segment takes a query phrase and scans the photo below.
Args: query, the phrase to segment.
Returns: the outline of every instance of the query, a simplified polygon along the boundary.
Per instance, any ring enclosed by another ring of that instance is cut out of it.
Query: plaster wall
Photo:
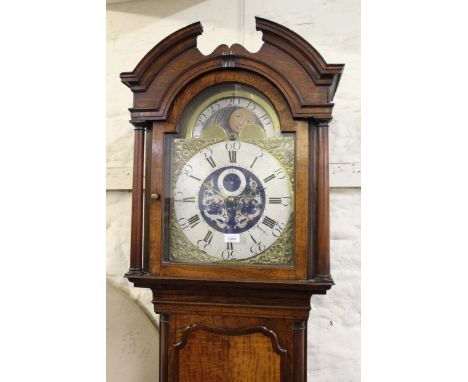
[[[134,288],[121,276],[128,270],[131,196],[130,185],[133,145],[133,131],[127,109],[132,105],[132,93],[120,82],[119,73],[133,69],[141,57],[163,38],[175,30],[196,21],[201,21],[205,31],[198,41],[199,50],[208,55],[218,44],[239,42],[251,51],[257,51],[261,45],[261,35],[255,31],[254,16],[260,16],[282,24],[300,34],[316,48],[329,63],[346,63],[345,71],[335,97],[334,119],[330,127],[331,195],[331,245],[332,273],[336,284],[326,296],[313,296],[308,333],[308,377],[313,382],[356,382],[360,380],[360,133],[360,4],[358,0],[320,0],[273,1],[249,0],[225,1],[205,0],[147,1],[107,2],[107,168],[108,180],[107,203],[107,278],[112,287],[130,298],[136,305],[120,304],[119,316],[110,317],[112,330],[108,331],[108,343],[124,343],[126,333],[119,329],[125,326],[114,321],[122,320],[126,309],[133,315],[135,307],[145,313],[150,320],[140,320],[141,327],[158,337],[148,326],[157,328],[157,320],[151,304],[151,293],[143,289]],[[130,375],[108,374],[108,382],[142,382],[158,380],[153,362],[148,359],[136,359],[125,352],[115,352],[108,360],[108,369],[124,364],[134,371],[136,363],[148,373]],[[135,347],[135,354],[140,354],[146,342],[140,341]],[[110,297],[109,310],[118,303]]]

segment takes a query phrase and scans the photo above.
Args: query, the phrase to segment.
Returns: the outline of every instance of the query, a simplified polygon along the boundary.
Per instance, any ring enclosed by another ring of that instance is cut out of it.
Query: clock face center
[[[200,189],[198,198],[201,215],[207,224],[218,232],[227,233],[241,233],[248,230],[258,223],[264,211],[266,202],[265,192],[259,179],[251,172],[241,167],[227,166],[214,171],[204,180]]]

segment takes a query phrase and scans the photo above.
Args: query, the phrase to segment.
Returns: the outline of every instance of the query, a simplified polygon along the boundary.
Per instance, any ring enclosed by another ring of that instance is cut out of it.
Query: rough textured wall
[[[331,243],[332,271],[336,284],[327,295],[313,297],[309,323],[308,360],[308,373],[310,381],[356,382],[360,380],[360,197],[358,169],[360,160],[360,29],[359,0],[327,0],[273,1],[249,0],[241,1],[187,0],[131,1],[108,4],[107,23],[108,27],[107,78],[108,115],[107,134],[108,151],[107,162],[109,178],[114,179],[107,193],[108,212],[107,229],[108,241],[107,276],[112,285],[132,298],[156,322],[149,291],[132,287],[122,276],[128,270],[131,196],[130,191],[115,191],[115,189],[127,187],[132,160],[133,132],[127,109],[132,105],[132,93],[119,81],[119,73],[133,69],[141,57],[165,36],[192,22],[201,21],[205,31],[198,41],[200,50],[208,55],[218,44],[240,42],[253,52],[261,46],[260,34],[255,31],[254,16],[260,16],[280,23],[297,32],[318,49],[328,63],[346,63],[345,71],[335,97],[334,119],[330,128],[330,160],[338,170],[331,173],[331,183],[342,188],[331,188]],[[133,362],[130,357],[119,362]]]

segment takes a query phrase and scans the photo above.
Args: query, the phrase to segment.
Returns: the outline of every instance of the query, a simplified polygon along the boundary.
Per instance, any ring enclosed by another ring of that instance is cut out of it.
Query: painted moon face
[[[233,96],[224,96],[226,97],[216,99],[192,117],[194,121],[192,134],[192,138],[198,139],[208,137],[225,139],[226,137],[233,140],[238,138],[244,128],[248,126],[256,126],[257,129],[255,137],[259,136],[258,131],[261,131],[261,137],[273,137],[277,136],[279,132],[274,125],[271,115],[260,104],[248,98]]]
[[[257,116],[251,111],[245,108],[239,108],[234,110],[231,114],[229,118],[229,127],[238,134],[243,127],[248,125],[257,124]]]

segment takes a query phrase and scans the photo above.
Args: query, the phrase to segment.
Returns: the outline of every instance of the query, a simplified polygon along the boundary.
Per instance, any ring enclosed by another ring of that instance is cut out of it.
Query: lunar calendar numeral
[[[266,114],[264,115],[260,117],[259,117],[262,121],[263,123],[267,125],[271,123],[271,120],[269,116],[267,115],[269,114]]]
[[[204,126],[207,120],[207,116],[203,113],[202,114],[201,113],[197,122],[203,126]]]
[[[209,106],[210,110],[210,111],[212,114],[219,110],[220,108],[220,104],[216,103],[213,104]]]
[[[236,97],[234,97],[226,99],[228,106],[239,106],[241,101],[241,99]]]
[[[246,108],[252,110],[253,112],[256,108],[256,105],[251,101],[250,100],[246,106]]]
[[[276,221],[272,219],[267,216],[265,216],[262,222],[265,225],[272,229],[273,229],[276,224]]]

